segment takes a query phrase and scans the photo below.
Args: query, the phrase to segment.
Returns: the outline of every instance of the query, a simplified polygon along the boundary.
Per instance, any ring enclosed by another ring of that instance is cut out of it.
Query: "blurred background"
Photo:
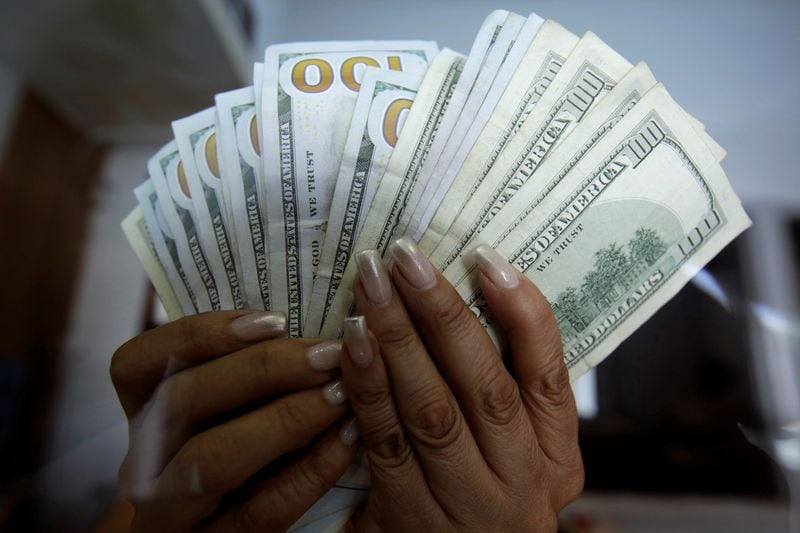
[[[563,531],[784,531],[797,530],[800,462],[800,318],[800,67],[800,3],[793,0],[598,1],[378,0],[216,0],[141,2],[121,0],[4,0],[0,5],[0,301],[0,529],[9,530],[100,531],[116,497],[116,471],[127,446],[127,428],[107,373],[111,353],[124,341],[165,318],[139,264],[118,225],[135,204],[132,189],[145,178],[145,161],[171,136],[170,121],[211,105],[214,93],[250,84],[252,62],[262,59],[265,45],[288,41],[421,38],[467,53],[483,18],[496,7],[555,19],[577,35],[591,29],[633,63],[643,59],[685,109],[705,123],[708,132],[728,151],[723,167],[755,223],[605,362],[575,385],[581,412],[581,441],[586,467],[586,493],[562,514]]]

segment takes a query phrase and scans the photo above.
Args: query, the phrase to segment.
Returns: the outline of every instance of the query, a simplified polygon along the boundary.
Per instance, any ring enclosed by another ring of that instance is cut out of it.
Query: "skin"
[[[486,300],[508,336],[515,374],[507,370],[486,332],[449,283],[439,273],[434,287],[418,291],[396,269],[392,275],[394,289],[390,303],[376,307],[366,296],[360,281],[355,287],[356,302],[371,331],[375,358],[367,368],[356,367],[348,357],[342,360],[342,376],[359,425],[371,468],[372,487],[367,500],[350,521],[350,531],[556,531],[558,512],[581,493],[584,475],[577,437],[578,421],[557,326],[546,299],[530,281],[518,274],[519,284],[511,289],[500,288],[481,272],[479,282]]]
[[[338,436],[340,419],[346,412],[346,405],[332,406],[323,398],[321,386],[336,377],[335,372],[312,370],[306,355],[308,347],[320,341],[311,339],[277,339],[254,343],[237,340],[229,324],[245,312],[213,312],[188,317],[143,333],[120,347],[112,358],[111,376],[129,423],[129,449],[119,474],[123,496],[135,506],[132,531],[185,531],[193,528],[205,531],[262,531],[285,530],[333,485],[351,463],[357,447],[345,445]]]
[[[558,512],[582,491],[584,475],[577,439],[577,416],[556,322],[543,295],[523,275],[515,288],[498,288],[483,273],[478,276],[486,301],[507,334],[514,373],[507,371],[486,332],[449,283],[439,273],[433,288],[416,290],[397,269],[392,274],[392,299],[379,307],[369,301],[360,282],[354,286],[357,309],[367,320],[374,357],[367,367],[358,367],[346,355],[341,362],[341,374],[371,468],[372,487],[366,500],[347,525],[349,531],[556,531]],[[130,425],[130,447],[119,474],[123,493],[136,509],[133,530],[284,531],[335,483],[351,462],[356,446],[346,446],[337,436],[347,407],[329,405],[322,397],[321,386],[336,377],[336,372],[312,370],[305,351],[319,340],[308,339],[243,342],[230,333],[229,323],[246,312],[214,312],[188,317],[144,333],[122,346],[113,356],[111,375]]]

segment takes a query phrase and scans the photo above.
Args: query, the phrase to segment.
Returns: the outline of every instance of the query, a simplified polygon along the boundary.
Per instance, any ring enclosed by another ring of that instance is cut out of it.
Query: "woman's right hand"
[[[111,376],[129,423],[130,447],[119,473],[123,495],[135,506],[134,531],[170,531],[192,529],[258,531],[288,528],[334,484],[352,462],[358,433],[352,421],[334,425],[346,412],[344,391],[336,376],[342,344],[316,340],[275,338],[285,336],[285,319],[282,314],[240,311],[206,313],[181,319],[138,335],[118,349],[112,359]],[[310,448],[287,455],[314,441]]]

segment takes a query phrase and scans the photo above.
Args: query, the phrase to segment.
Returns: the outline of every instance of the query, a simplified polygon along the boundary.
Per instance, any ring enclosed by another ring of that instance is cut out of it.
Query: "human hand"
[[[478,248],[479,283],[490,309],[508,335],[514,374],[508,372],[489,336],[454,289],[407,238],[389,247],[396,266],[390,277],[374,250],[358,254],[359,278],[354,287],[357,310],[364,316],[347,319],[345,326],[346,357],[342,359],[342,377],[359,426],[371,471],[372,487],[367,500],[348,525],[358,531],[468,530],[479,531],[555,531],[559,510],[580,494],[584,475],[577,437],[577,414],[562,353],[561,337],[548,303],[535,286],[488,246]]]
[[[135,505],[134,531],[219,530],[285,530],[321,497],[347,469],[354,455],[357,430],[352,420],[339,426],[333,425],[346,411],[343,387],[336,377],[342,344],[304,339],[277,339],[285,335],[285,318],[282,314],[235,311],[207,313],[184,318],[138,335],[118,349],[111,360],[111,376],[129,423],[129,450],[120,470],[120,484],[124,496]],[[322,433],[307,450],[298,451]]]

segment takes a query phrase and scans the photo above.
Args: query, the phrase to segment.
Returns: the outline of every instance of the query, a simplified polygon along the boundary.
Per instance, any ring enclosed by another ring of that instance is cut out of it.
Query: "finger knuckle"
[[[448,298],[446,302],[436,305],[433,313],[433,317],[438,330],[445,336],[458,337],[463,337],[469,333],[469,327],[474,316],[470,310],[460,298],[455,297],[453,298]]]
[[[194,494],[220,494],[233,489],[227,482],[225,474],[226,466],[237,449],[229,434],[229,433],[221,431],[203,433],[189,441],[187,453],[179,455],[177,471],[177,478],[187,492]]]
[[[276,519],[276,510],[270,506],[263,505],[256,499],[246,502],[240,509],[238,515],[238,523],[235,531],[279,531],[285,528]]]
[[[583,491],[585,483],[585,470],[579,453],[576,460],[567,470],[564,475],[565,478],[563,482],[559,484],[562,488],[563,498],[561,505],[565,506],[579,497]]]
[[[297,475],[291,478],[292,483],[295,485],[294,490],[297,495],[297,499],[307,500],[311,497],[322,494],[335,480],[340,468],[331,458],[320,453],[316,453],[308,457],[308,461],[301,461],[298,465]]]
[[[283,399],[274,403],[276,414],[277,423],[279,426],[278,430],[290,440],[300,445],[304,445],[310,438],[303,429],[308,425],[308,414],[299,403],[294,402],[289,399]]]
[[[393,471],[404,470],[412,464],[413,460],[413,453],[409,442],[404,433],[403,429],[395,424],[393,424],[375,432],[368,449],[368,456],[370,464],[385,471]]]
[[[415,346],[416,340],[416,329],[409,323],[398,323],[392,324],[378,332],[376,336],[383,352],[388,354],[401,353],[406,353],[412,351]]]
[[[130,384],[131,377],[130,373],[131,367],[129,361],[136,359],[136,354],[138,351],[138,336],[126,342],[115,351],[111,358],[109,372],[112,383],[118,391],[123,389]]]
[[[463,429],[457,405],[453,396],[445,391],[436,390],[423,395],[413,410],[414,414],[409,428],[417,440],[430,449],[437,450],[444,450],[450,448],[458,439]]]
[[[373,412],[382,408],[391,403],[391,394],[388,388],[383,386],[362,386],[348,391],[352,404],[357,405],[368,411]]]
[[[569,372],[562,358],[554,356],[549,357],[541,370],[539,378],[534,386],[534,390],[531,391],[538,400],[552,407],[563,407],[569,405],[572,401],[572,390],[570,386]]]
[[[502,370],[495,368],[485,371],[485,378],[479,386],[478,395],[480,406],[480,413],[492,424],[496,426],[505,426],[510,424],[518,418],[522,405],[517,386],[513,379]]]
[[[201,315],[189,316],[180,318],[175,324],[182,342],[187,348],[189,353],[195,353],[206,350],[210,339],[208,333],[207,314],[199,314]]]

